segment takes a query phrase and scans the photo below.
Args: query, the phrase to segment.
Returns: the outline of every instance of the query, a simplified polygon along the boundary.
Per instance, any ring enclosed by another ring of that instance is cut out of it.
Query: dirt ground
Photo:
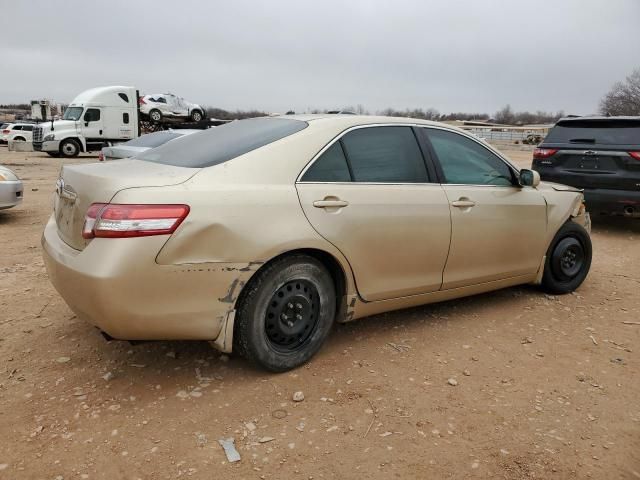
[[[551,297],[531,287],[512,288],[475,297],[381,315],[336,327],[324,349],[307,365],[287,374],[268,374],[235,357],[222,356],[203,342],[107,343],[95,329],[77,319],[50,285],[41,259],[40,236],[51,209],[52,190],[62,161],[42,154],[9,152],[0,146],[0,163],[14,169],[25,181],[25,203],[0,215],[0,479],[211,479],[430,478],[567,479],[578,478],[611,479],[640,478],[640,324],[640,308],[640,221],[593,218],[594,261],[589,277],[574,295]],[[242,461],[229,464],[217,439],[234,437]],[[507,152],[520,166],[529,166],[531,151]],[[303,391],[304,402],[292,402],[292,393]]]

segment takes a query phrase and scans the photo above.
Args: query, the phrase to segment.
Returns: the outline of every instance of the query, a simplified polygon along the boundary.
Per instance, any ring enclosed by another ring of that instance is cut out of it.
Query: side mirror
[[[520,170],[519,181],[520,185],[523,186],[537,187],[540,183],[540,176],[538,172],[533,170],[527,169]]]
[[[89,122],[87,121],[86,120],[84,124],[86,128],[87,127],[89,126]]]

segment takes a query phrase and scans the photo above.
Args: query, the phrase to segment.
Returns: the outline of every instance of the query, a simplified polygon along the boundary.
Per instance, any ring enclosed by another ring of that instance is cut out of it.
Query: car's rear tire
[[[263,267],[248,284],[240,297],[234,325],[234,351],[264,368],[274,372],[283,372],[294,368],[306,362],[318,351],[328,335],[334,322],[336,307],[335,288],[330,273],[319,261],[312,257],[300,254],[283,257]]]
[[[161,111],[157,109],[154,109],[149,112],[149,118],[152,122],[157,123],[161,122],[162,120],[162,115]]]
[[[81,149],[80,145],[77,140],[73,139],[67,139],[62,141],[59,148],[60,154],[64,157],[71,158],[76,157],[80,154]]]
[[[564,294],[572,292],[582,284],[589,271],[592,258],[592,246],[590,237],[587,231],[580,225],[568,220],[557,232],[548,249],[541,286],[545,291],[555,294]]]
[[[191,113],[191,119],[192,121],[197,123],[203,120],[203,113],[199,110],[193,110]]]

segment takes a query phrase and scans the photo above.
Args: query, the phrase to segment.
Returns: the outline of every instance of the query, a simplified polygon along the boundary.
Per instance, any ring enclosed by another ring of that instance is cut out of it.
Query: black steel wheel
[[[558,231],[548,249],[542,281],[542,286],[546,291],[559,294],[570,293],[580,286],[589,272],[592,255],[592,247],[589,233],[581,226],[569,220]]]
[[[320,306],[319,295],[316,288],[312,283],[305,280],[293,280],[285,284],[274,293],[267,308],[265,320],[266,334],[274,349],[285,352],[294,352],[304,348],[307,341],[311,336],[318,324]]]
[[[311,358],[320,348],[328,335],[333,324],[336,310],[336,293],[331,275],[321,262],[309,255],[295,254],[276,259],[262,267],[253,277],[243,291],[239,299],[234,326],[234,351],[249,359],[268,370],[278,372],[289,370],[302,364]]]

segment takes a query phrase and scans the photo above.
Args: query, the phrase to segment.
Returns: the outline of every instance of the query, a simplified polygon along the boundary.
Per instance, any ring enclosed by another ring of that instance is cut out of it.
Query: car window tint
[[[16,125],[12,127],[12,130],[22,130],[22,126],[20,125]]]
[[[389,127],[371,127],[359,129],[349,132],[341,138],[352,171],[355,182],[410,183],[424,183],[428,181],[426,169],[422,155],[416,139],[411,127],[401,126],[391,126]]]
[[[340,142],[335,142],[315,161],[302,177],[302,181],[311,182],[350,182],[351,178],[346,159],[343,152]]]
[[[513,173],[506,163],[490,151],[475,141],[458,133],[434,129],[428,129],[428,137],[438,158],[444,177],[444,183],[457,184],[490,185],[505,186],[513,184]]]
[[[87,122],[91,122],[100,120],[100,110],[98,109],[88,108],[84,116],[84,121]]]
[[[222,163],[303,130],[309,125],[304,121],[289,119],[262,117],[236,121],[176,139],[161,146],[138,155],[137,159],[158,163],[184,167],[199,168],[208,167]]]
[[[31,125],[25,125],[24,127],[23,125],[23,130],[26,131],[31,131],[33,130],[33,126]]]
[[[125,93],[118,93],[118,96],[127,103],[129,102],[128,97]]]
[[[634,119],[577,119],[573,120],[561,120],[551,129],[545,139],[545,143],[570,143],[620,145],[640,145],[640,120]]]

